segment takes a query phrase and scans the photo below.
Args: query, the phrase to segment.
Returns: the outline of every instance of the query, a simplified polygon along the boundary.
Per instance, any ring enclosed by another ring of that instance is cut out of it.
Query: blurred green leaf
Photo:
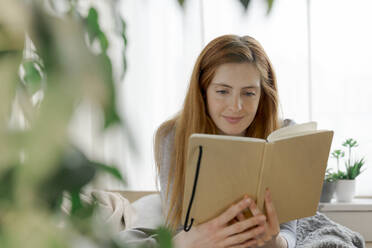
[[[239,0],[245,11],[246,11],[250,3],[250,0]]]
[[[53,30],[51,26],[56,20],[41,11],[43,10],[34,3],[32,5],[32,9],[34,25],[34,32],[30,32],[30,38],[34,43],[43,62],[45,66],[46,74],[48,74],[54,71],[58,71],[57,67],[58,68],[61,66],[59,62],[59,54],[51,53],[51,51],[58,51],[58,49],[55,45]]]
[[[248,11],[247,10],[251,2],[251,0],[239,0],[239,2],[240,2],[244,9],[244,11]],[[266,14],[270,14],[273,6],[274,0],[266,0],[267,6],[267,10]]]
[[[89,11],[88,15],[85,21],[89,39],[90,43],[92,44],[96,38],[99,41],[101,49],[103,53],[106,53],[107,49],[108,49],[109,43],[104,32],[102,31],[100,27],[98,18],[99,18],[97,10],[94,8],[90,8]]]
[[[117,113],[115,105],[113,103],[109,103],[111,104],[107,106],[105,110],[105,119],[104,128],[107,128],[113,124],[122,122],[121,121],[121,120]]]
[[[98,13],[94,8],[90,8],[87,18],[85,19],[85,23],[88,33],[91,44],[97,38],[101,47],[101,54],[99,55],[99,59],[101,63],[101,67],[104,73],[104,81],[108,89],[107,102],[104,107],[104,127],[105,129],[112,125],[116,123],[121,123],[121,119],[117,112],[116,103],[115,83],[114,83],[112,67],[111,61],[106,52],[108,48],[109,44],[105,34],[101,31],[98,18],[99,18]],[[122,26],[124,23],[124,29],[126,23],[122,22]],[[126,43],[126,37],[123,42]],[[125,36],[125,34],[121,34]]]
[[[71,193],[70,191],[71,203],[71,213],[70,213],[72,217],[77,217],[81,219],[85,219],[90,218],[93,214],[97,206],[96,202],[93,201],[91,204],[85,203],[81,202],[80,191],[72,191]]]
[[[87,184],[94,176],[96,171],[94,167],[90,161],[86,157],[83,153],[73,146],[69,146],[64,152],[60,162],[60,166],[61,170],[59,172],[58,178],[63,178],[66,180],[62,180],[59,185],[63,187],[63,189],[71,192],[80,190],[83,186]]]
[[[89,235],[93,236],[92,231],[93,227],[92,222],[92,217],[94,213],[97,208],[98,207],[96,202],[94,201],[90,204],[81,202],[80,193],[77,191],[73,191],[75,192],[70,192],[71,202],[71,206],[70,219],[74,225],[75,228],[80,231],[80,233]]]
[[[4,171],[3,171],[1,175],[0,176],[0,203],[4,203],[5,202],[10,203],[14,203],[14,196],[16,184],[16,180],[15,180],[18,167],[19,166],[11,166]]]
[[[184,7],[185,1],[186,0],[177,0],[180,6],[183,7]]]
[[[18,72],[19,68],[22,58],[22,52],[18,51],[19,52],[3,53],[0,57],[0,92],[0,98],[1,102],[0,107],[0,139],[1,137],[1,132],[6,131],[8,128],[10,115],[12,110],[13,105],[16,94],[16,90],[19,80]],[[0,154],[2,157],[6,157],[9,154]],[[4,140],[0,140],[0,147],[1,147]],[[8,146],[5,143],[4,146]]]
[[[18,54],[22,51],[16,50],[4,50],[0,51],[0,59],[3,57],[14,54]]]
[[[41,89],[42,76],[40,71],[39,70],[36,66],[37,65],[35,62],[31,61],[27,61],[22,64],[25,71],[24,82],[26,83],[26,87],[31,95],[32,95],[36,92]]]
[[[109,43],[107,39],[105,34],[102,32],[101,31],[98,35],[98,38],[100,42],[101,48],[103,51],[104,52],[106,53],[107,49],[108,49]]]
[[[271,13],[272,8],[273,6],[274,0],[267,0],[267,14]]]
[[[101,31],[99,27],[98,18],[98,14],[95,8],[90,8],[89,11],[88,15],[85,22],[88,35],[90,43],[92,43]]]
[[[94,162],[93,164],[100,170],[104,171],[109,174],[113,176],[117,179],[124,183],[125,183],[125,181],[119,170],[115,167],[114,166],[110,166],[100,163]]]
[[[83,206],[81,202],[80,195],[79,196],[79,191],[74,191],[70,193],[71,199],[71,214],[74,215],[75,215],[78,210],[80,210]]]
[[[85,155],[76,148],[70,145],[62,154],[61,159],[57,168],[55,172],[42,183],[40,187],[40,193],[43,199],[47,202],[51,209],[55,209],[59,207],[58,202],[59,204],[61,198],[64,191],[70,192],[71,193],[78,192],[88,183],[93,179],[96,172],[95,166],[85,156]]]
[[[157,236],[155,236],[159,245],[159,247],[164,248],[171,248],[173,247],[172,242],[172,235],[170,231],[166,228],[164,227],[160,227],[156,229],[156,232]]]
[[[126,35],[126,25],[125,21],[121,18],[120,17],[121,27],[121,36],[123,40],[123,47],[124,45],[123,51],[123,55],[122,53],[123,59],[123,69],[121,77],[121,80],[123,80],[126,72],[127,71],[127,67],[126,52],[128,43]]]
[[[105,120],[104,124],[104,128],[108,128],[111,125],[115,124],[119,124],[121,123],[121,119],[117,113],[115,87],[114,82],[112,74],[112,67],[110,58],[105,54],[101,54],[103,55],[100,55],[101,67],[104,71],[105,73],[105,81],[108,91],[108,101],[104,108],[104,116]]]

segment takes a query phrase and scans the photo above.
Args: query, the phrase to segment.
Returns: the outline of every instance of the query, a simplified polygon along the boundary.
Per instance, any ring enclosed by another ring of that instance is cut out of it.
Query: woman
[[[227,209],[224,213],[212,220],[194,227],[188,232],[181,231],[183,226],[181,222],[182,204],[184,188],[184,174],[186,154],[189,136],[194,133],[200,133],[245,136],[250,137],[265,138],[273,131],[288,123],[280,123],[278,116],[278,95],[275,75],[270,61],[260,44],[250,36],[239,37],[234,35],[226,35],[217,38],[210,42],[203,50],[199,56],[194,67],[183,108],[176,117],[162,124],[157,131],[155,138],[155,158],[161,185],[161,194],[166,206],[166,224],[175,232],[174,241],[177,247],[245,247],[266,245],[272,247],[294,247],[296,238],[296,221],[289,222],[279,225],[275,209],[270,199],[270,193],[266,191],[265,202],[267,217],[262,214],[252,199],[246,198]],[[243,213],[246,208],[250,209],[254,216],[245,220]]]

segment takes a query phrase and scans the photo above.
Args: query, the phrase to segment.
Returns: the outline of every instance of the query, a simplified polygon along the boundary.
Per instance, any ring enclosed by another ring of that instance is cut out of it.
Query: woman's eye
[[[226,90],[217,90],[219,91],[215,91],[219,94],[224,95],[228,93],[228,91]]]
[[[245,92],[244,95],[247,96],[253,96],[256,94],[253,92]]]

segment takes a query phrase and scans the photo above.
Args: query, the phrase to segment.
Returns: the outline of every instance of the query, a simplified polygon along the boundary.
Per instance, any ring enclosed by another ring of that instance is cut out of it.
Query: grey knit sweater
[[[161,144],[162,160],[159,173],[160,187],[160,193],[162,200],[164,213],[168,213],[169,205],[170,204],[169,199],[166,203],[166,192],[168,181],[168,176],[171,165],[171,153],[173,145],[175,132],[173,128],[165,137],[163,141],[159,144]],[[297,219],[280,225],[280,235],[286,239],[288,243],[288,247],[291,248],[295,247],[296,241],[296,229]],[[283,122],[283,127],[293,125],[294,123],[292,120],[286,119]],[[181,225],[177,228],[176,233],[177,233],[183,230],[183,225]],[[172,181],[169,190],[169,197],[172,192]]]

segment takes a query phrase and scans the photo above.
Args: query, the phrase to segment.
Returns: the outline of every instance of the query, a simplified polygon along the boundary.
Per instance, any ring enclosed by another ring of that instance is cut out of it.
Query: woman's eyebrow
[[[260,87],[256,86],[248,86],[246,87],[241,88],[243,89],[257,89]]]
[[[213,85],[226,87],[229,88],[233,88],[233,87],[225,83],[212,83]],[[246,87],[242,87],[242,89],[256,89],[260,87],[257,86],[244,86]]]

